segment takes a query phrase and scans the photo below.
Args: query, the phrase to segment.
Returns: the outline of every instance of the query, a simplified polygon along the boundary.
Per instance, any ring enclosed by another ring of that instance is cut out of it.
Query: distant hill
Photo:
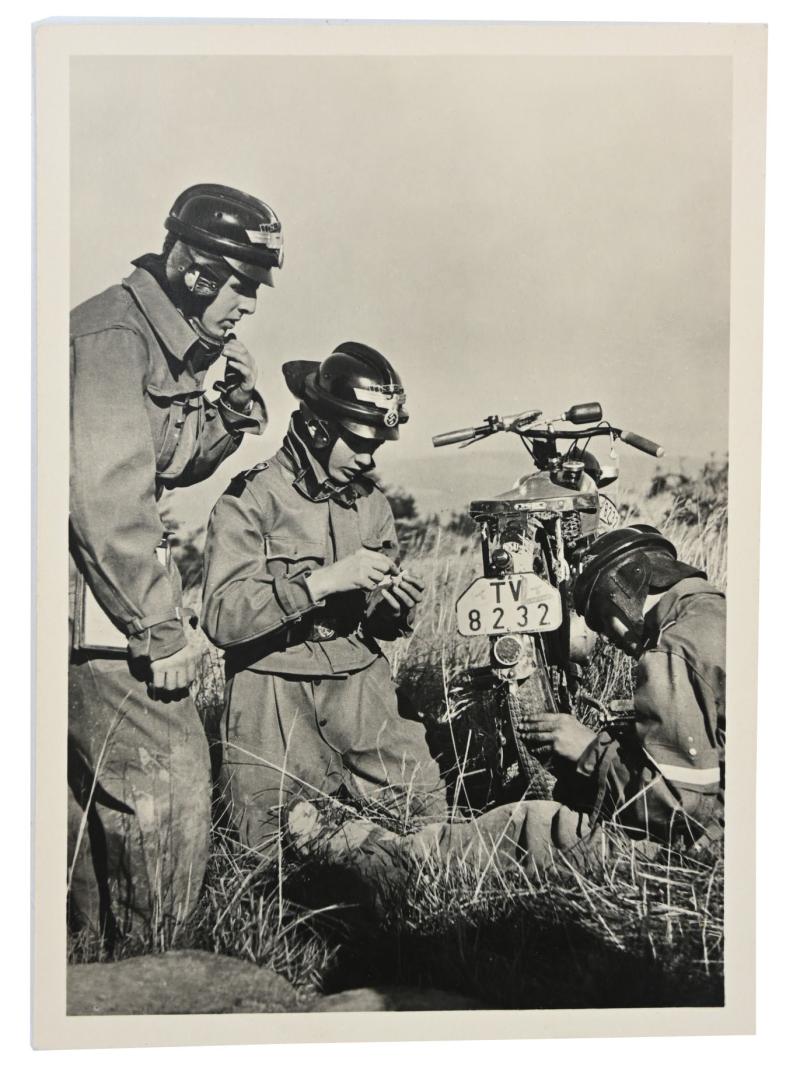
[[[533,469],[532,464],[521,447],[514,451],[486,450],[477,445],[464,450],[453,448],[432,451],[430,456],[412,458],[402,456],[401,450],[380,454],[379,474],[384,484],[403,488],[415,496],[420,514],[439,514],[463,510],[471,499],[493,496],[509,489],[518,477]],[[619,487],[646,488],[657,469],[670,472],[682,471],[690,475],[699,470],[704,460],[688,457],[670,461],[666,458],[656,460],[623,445],[618,445],[620,472]]]
[[[510,488],[516,479],[533,468],[521,445],[514,449],[486,449],[479,444],[466,449],[450,448],[434,450],[423,456],[404,456],[401,447],[385,447],[378,455],[378,474],[385,486],[401,488],[414,496],[420,515],[446,515],[464,510],[471,499],[493,496]],[[204,526],[215,501],[241,466],[234,458],[211,479],[199,486],[166,494],[163,502],[172,522],[192,529]],[[687,458],[655,460],[624,445],[617,445],[621,470],[618,487],[646,488],[657,468],[670,472],[682,470],[691,475],[702,466],[703,459]]]

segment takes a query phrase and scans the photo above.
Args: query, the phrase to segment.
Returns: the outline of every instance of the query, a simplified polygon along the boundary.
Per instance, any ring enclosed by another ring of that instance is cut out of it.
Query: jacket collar
[[[345,507],[352,507],[358,498],[367,495],[372,490],[372,484],[367,480],[358,479],[347,485],[342,486],[330,480],[326,471],[316,458],[304,439],[302,432],[302,418],[299,412],[294,412],[291,418],[288,430],[277,456],[277,461],[294,475],[293,484],[302,495],[311,501],[318,502],[333,500]]]
[[[163,273],[160,256],[149,254],[132,261],[136,269],[121,283],[131,294],[150,325],[170,355],[185,362],[190,351],[198,340],[197,334],[180,314],[178,310],[159,281],[159,273]]]
[[[690,577],[681,580],[664,593],[657,603],[651,608],[644,618],[644,633],[647,647],[652,648],[657,642],[661,632],[670,624],[676,622],[682,612],[684,598],[701,593],[722,596],[721,592],[704,579],[697,577]]]

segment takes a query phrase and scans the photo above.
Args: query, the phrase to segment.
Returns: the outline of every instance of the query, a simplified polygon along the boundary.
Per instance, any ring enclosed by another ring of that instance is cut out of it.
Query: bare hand
[[[232,339],[226,343],[223,349],[223,354],[227,361],[226,374],[229,369],[235,371],[239,377],[239,381],[228,391],[227,399],[235,408],[245,408],[252,398],[257,378],[257,371],[254,359],[242,342],[237,339]]]
[[[152,677],[151,688],[155,690],[171,692],[186,689],[196,677],[198,662],[198,654],[188,645],[169,656],[152,661],[151,665]]]
[[[369,591],[374,590],[387,574],[398,574],[398,569],[391,559],[378,551],[362,548],[334,563],[315,570],[308,575],[306,582],[315,600],[319,600],[331,594],[359,589]]]
[[[536,747],[549,747],[554,754],[576,763],[595,736],[593,731],[570,715],[561,713],[544,713],[532,721],[523,725],[519,731],[525,741]]]
[[[421,579],[409,572],[404,571],[391,582],[392,583],[378,592],[379,599],[388,606],[392,614],[399,617],[413,611],[423,598],[425,586]]]

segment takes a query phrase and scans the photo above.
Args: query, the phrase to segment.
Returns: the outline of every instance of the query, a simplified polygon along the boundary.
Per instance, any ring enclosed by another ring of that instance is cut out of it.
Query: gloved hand
[[[237,380],[235,385],[228,389],[226,397],[229,404],[236,409],[245,409],[252,399],[257,379],[257,370],[254,358],[242,342],[237,339],[232,339],[224,344],[223,353],[227,361],[226,372],[226,380],[231,373],[236,375]]]
[[[152,680],[151,685],[152,690],[171,692],[186,689],[196,677],[199,659],[197,651],[188,644],[176,652],[167,657],[151,661]]]

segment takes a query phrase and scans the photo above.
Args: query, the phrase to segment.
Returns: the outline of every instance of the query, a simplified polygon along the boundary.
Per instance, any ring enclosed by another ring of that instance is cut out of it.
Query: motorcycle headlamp
[[[522,643],[517,637],[510,635],[504,635],[495,642],[493,650],[494,657],[498,664],[504,667],[513,667],[518,663],[522,656],[523,648]]]

